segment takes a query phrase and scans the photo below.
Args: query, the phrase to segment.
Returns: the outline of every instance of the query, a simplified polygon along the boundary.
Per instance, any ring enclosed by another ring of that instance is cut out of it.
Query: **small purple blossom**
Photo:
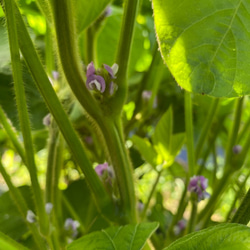
[[[104,164],[100,164],[96,166],[95,170],[97,174],[105,183],[110,183],[108,184],[112,185],[112,180],[114,177],[113,171],[111,167],[107,164],[109,163],[102,163]]]
[[[185,219],[181,219],[183,220],[178,221],[176,225],[174,227],[174,231],[175,235],[178,235],[186,228],[187,222]]]
[[[104,172],[109,170],[109,166],[108,163],[102,163],[104,164],[100,164],[96,166],[95,170],[98,176],[101,176],[99,177],[103,176]]]
[[[142,97],[144,101],[149,101],[152,95],[152,91],[146,90],[145,89],[142,93]]]
[[[240,145],[235,145],[232,150],[235,155],[236,153],[236,155],[241,153],[242,149],[242,146]]]
[[[43,125],[48,126],[51,124],[51,114],[50,113],[46,115],[43,119]]]
[[[116,90],[117,90],[118,86],[112,81],[111,83],[110,81],[109,90],[109,94],[112,95],[113,95]]]
[[[80,224],[78,221],[74,220],[71,218],[67,218],[65,221],[64,225],[64,229],[70,234],[71,238],[75,238],[77,236],[78,232],[77,228],[81,225]]]
[[[96,71],[93,62],[91,62],[87,67],[87,72],[86,74],[87,78],[86,85],[88,89],[93,90],[97,90],[101,92],[102,94],[105,90],[106,86],[104,78],[102,76],[94,74],[96,73]]]
[[[60,76],[58,71],[53,70],[52,72],[52,76],[55,81],[56,81],[60,78],[58,77]]]
[[[27,212],[26,219],[29,223],[33,223],[36,222],[36,215],[32,212],[34,211],[28,210]]]
[[[188,191],[190,191],[192,193],[196,193],[198,197],[198,201],[200,201],[206,198],[210,197],[210,196],[206,191],[207,186],[208,188],[208,180],[203,176],[193,176],[190,180],[188,187]]]
[[[111,79],[115,79],[117,77],[115,76],[118,71],[118,67],[119,68],[117,64],[113,64],[111,68],[109,65],[103,64],[104,68],[106,69],[109,74],[111,78]]]
[[[50,214],[53,208],[53,204],[51,203],[46,203],[45,206],[45,210],[47,214]]]

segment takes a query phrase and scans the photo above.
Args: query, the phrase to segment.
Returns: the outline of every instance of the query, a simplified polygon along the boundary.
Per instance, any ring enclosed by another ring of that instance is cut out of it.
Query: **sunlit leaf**
[[[163,250],[180,250],[178,249],[187,250],[193,249],[206,250],[215,250],[213,249],[220,250],[246,250],[250,249],[250,228],[239,224],[226,224],[221,224],[217,226],[210,227],[204,230],[190,234],[176,241]]]
[[[177,134],[173,134],[173,114],[172,107],[170,107],[157,124],[153,138],[153,143],[158,153],[162,155],[162,156],[166,162],[165,167],[169,166],[173,163],[175,158],[177,154],[181,148],[184,142],[185,137],[183,133]]]
[[[212,96],[221,97],[233,97],[250,94],[250,73],[249,69],[250,59],[249,55],[250,51],[250,2],[245,0],[232,1],[218,0],[197,1],[195,0],[153,0],[153,4],[155,21],[155,25],[161,52],[165,61],[176,80],[178,84],[185,89],[197,93],[204,93]]]
[[[104,230],[92,233],[81,238],[77,240],[70,244],[67,248],[68,250],[81,249],[95,250],[98,249],[108,249],[131,250],[137,250],[142,249],[146,241],[157,228],[159,224],[155,222],[153,223],[143,223],[135,225],[129,225],[117,227],[110,227]]]
[[[21,245],[15,241],[4,234],[0,232],[0,245],[1,249],[12,250],[27,250],[29,249]]]
[[[151,166],[155,167],[159,164],[161,163],[161,159],[158,158],[160,158],[154,148],[152,144],[145,138],[141,138],[138,136],[134,135],[131,139],[133,143],[134,143],[136,147],[139,151],[144,159],[150,164],[151,164]]]

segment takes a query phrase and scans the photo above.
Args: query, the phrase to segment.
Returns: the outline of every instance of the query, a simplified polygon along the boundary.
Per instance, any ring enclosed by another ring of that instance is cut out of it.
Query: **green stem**
[[[95,51],[95,44],[96,40],[95,33],[93,27],[94,26],[91,26],[87,28],[85,32],[85,63],[87,64],[91,62],[91,61],[96,62]]]
[[[88,90],[86,86],[85,82],[83,78],[83,70],[81,66],[80,59],[78,55],[78,49],[76,37],[76,28],[74,24],[74,18],[72,5],[72,1],[64,0],[53,0],[53,8],[56,33],[58,47],[60,59],[65,75],[70,86],[74,94],[78,100],[90,116],[95,119],[98,117],[102,116],[101,110],[96,101]]]
[[[158,171],[160,172],[157,172],[157,176],[155,180],[149,195],[148,198],[148,199],[144,207],[140,217],[141,217],[141,221],[143,221],[146,215],[149,205],[155,191],[161,175],[162,171]]]
[[[250,189],[249,189],[242,202],[239,208],[233,218],[231,222],[232,223],[236,223],[243,224],[247,225],[250,220]]]
[[[188,162],[188,170],[189,177],[192,177],[195,173],[195,159],[194,146],[193,127],[193,119],[192,106],[192,102],[191,93],[190,93],[186,91],[185,94],[185,122],[186,132],[187,144]]]
[[[93,193],[98,208],[102,210],[111,204],[110,198],[106,192],[104,187],[101,182],[94,170],[91,163],[87,157],[80,140],[72,126],[65,111],[64,110],[50,82],[38,56],[35,49],[24,23],[20,13],[16,6],[17,13],[16,14],[18,29],[18,39],[21,51],[28,67],[40,92],[44,99],[50,111],[57,123],[65,139],[69,146],[72,151],[72,153],[84,174],[86,178],[90,188]]]
[[[240,197],[240,195],[239,194],[243,192],[243,188],[244,188],[248,179],[250,175],[250,172],[249,172],[242,183],[239,185],[239,189],[235,195],[234,201],[232,203],[229,211],[228,212],[226,219],[226,221],[229,221],[233,212],[234,208],[235,210],[236,204],[236,203]]]
[[[236,107],[234,115],[234,119],[232,129],[230,133],[229,138],[227,145],[225,157],[225,171],[227,170],[226,168],[230,167],[230,163],[233,153],[232,154],[233,146],[235,146],[237,142],[237,138],[241,120],[242,107],[243,105],[244,97],[243,97],[236,99]]]
[[[53,35],[51,31],[51,29],[48,23],[47,23],[46,27],[45,42],[46,46],[45,47],[45,60],[46,68],[47,72],[50,77],[52,76],[52,71],[55,70],[54,50],[53,45],[54,47],[52,39]]]
[[[6,183],[9,189],[9,191],[14,202],[19,211],[23,218],[26,224],[29,228],[31,233],[34,238],[35,243],[38,249],[45,250],[47,249],[45,243],[44,239],[42,237],[39,233],[37,226],[36,227],[35,223],[29,223],[26,219],[26,217],[28,209],[27,205],[22,195],[19,190],[13,184],[10,177],[6,171],[5,170],[4,165],[3,167],[1,160],[0,163],[0,172]]]
[[[230,171],[228,171],[223,175],[222,179],[218,180],[218,181],[215,186],[213,193],[204,209],[201,211],[198,217],[198,221],[205,221],[205,220],[210,214],[213,209],[216,205],[218,201],[223,193],[229,181],[232,174]]]
[[[57,230],[53,230],[53,241],[56,247],[60,245],[59,241],[61,239],[59,238],[62,232],[61,227],[62,222],[61,199],[61,194],[58,187],[59,180],[61,168],[63,164],[63,158],[64,141],[62,137],[54,120],[52,119],[50,127],[50,135],[48,149],[47,169],[46,176],[46,186],[45,193],[46,203],[50,203],[53,204],[53,209],[51,214],[52,216],[52,220]]]
[[[124,222],[134,223],[137,221],[136,208],[136,200],[135,195],[133,174],[132,167],[125,144],[122,131],[121,121],[119,119],[116,123],[108,119],[104,119],[102,129],[104,137],[107,143],[107,145],[110,155],[112,164],[114,168],[121,198],[121,204],[124,210],[124,218],[122,218]]]
[[[44,235],[47,235],[49,230],[49,224],[47,216],[45,210],[45,206],[43,197],[41,189],[38,181],[37,174],[37,170],[34,157],[34,153],[30,124],[25,95],[25,91],[22,79],[22,67],[20,57],[18,39],[16,23],[15,11],[15,7],[13,1],[5,1],[6,15],[8,32],[12,64],[14,83],[15,94],[21,130],[23,135],[24,144],[26,156],[26,161],[30,175],[36,208],[38,214],[41,231]]]
[[[118,89],[116,93],[116,97],[113,100],[115,106],[115,110],[118,114],[122,112],[122,108],[127,96],[127,86],[128,68],[131,51],[132,44],[136,17],[139,5],[139,0],[124,0],[124,11],[118,46],[116,58],[116,62],[119,66],[119,70],[117,76]]]
[[[239,133],[238,138],[238,142],[239,144],[246,135],[247,133],[248,135],[250,124],[250,116],[249,116],[245,124],[244,123],[244,127],[242,129]]]
[[[197,200],[193,200],[192,201],[192,208],[189,222],[187,228],[187,233],[190,233],[194,231],[195,229],[196,220],[197,216]],[[195,198],[197,199],[197,197]]]
[[[203,127],[199,138],[195,149],[195,157],[196,161],[198,160],[203,147],[208,134],[212,124],[214,118],[216,114],[216,112],[218,108],[220,99],[216,98],[217,99],[213,99],[212,103],[209,110],[208,114],[204,122],[204,126]]]
[[[25,154],[23,146],[19,141],[13,128],[8,120],[8,119],[1,106],[0,107],[0,122],[8,135],[14,147],[24,163],[25,165],[26,163],[26,161]]]

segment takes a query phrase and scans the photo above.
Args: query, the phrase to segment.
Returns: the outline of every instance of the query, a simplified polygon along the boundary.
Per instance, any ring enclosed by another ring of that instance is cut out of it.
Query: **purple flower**
[[[108,163],[105,163],[97,165],[97,168],[96,166],[95,170],[98,176],[101,176],[99,177],[103,176],[104,172],[109,170],[109,166]]]
[[[152,91],[146,90],[145,89],[142,93],[142,96],[143,100],[148,101],[149,101],[152,95]]]
[[[67,218],[65,221],[64,225],[64,229],[70,234],[71,238],[75,238],[77,236],[78,232],[77,228],[80,226],[80,223],[77,221],[70,218]]]
[[[56,81],[60,78],[58,77],[60,76],[58,71],[53,70],[52,72],[52,76],[55,81]]]
[[[179,235],[186,227],[187,221],[185,219],[181,219],[183,220],[178,221],[176,225],[174,227],[174,231],[175,235]]]
[[[211,196],[206,192],[206,189],[208,185],[208,180],[203,176],[193,176],[190,180],[188,187],[188,191],[190,191],[192,193],[196,193],[198,197],[198,201],[202,200]]]
[[[104,68],[106,69],[109,74],[111,78],[111,79],[115,79],[117,77],[115,76],[118,71],[118,65],[117,64],[113,64],[112,67],[109,66],[105,64],[103,64]]]
[[[106,86],[104,78],[102,76],[94,74],[96,73],[95,68],[93,62],[91,62],[87,67],[87,72],[86,74],[87,78],[86,85],[88,89],[93,90],[97,90],[101,92],[102,94],[105,90]]]
[[[28,210],[27,212],[26,219],[29,223],[33,223],[36,222],[36,215],[32,212],[34,211]]]
[[[232,150],[233,150],[233,153],[237,155],[238,154],[240,154],[242,150],[242,146],[240,145],[235,145]]]
[[[108,186],[112,185],[112,181],[114,177],[113,171],[111,167],[107,164],[109,163],[102,163],[104,164],[100,164],[96,166],[95,170],[97,174],[101,179],[104,183],[108,183],[109,184]]]

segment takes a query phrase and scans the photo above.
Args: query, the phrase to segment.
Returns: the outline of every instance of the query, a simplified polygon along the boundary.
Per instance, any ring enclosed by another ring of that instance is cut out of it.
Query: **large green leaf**
[[[82,31],[95,21],[98,17],[105,9],[107,6],[111,1],[112,0],[75,0],[74,3],[74,8],[76,9],[77,19],[77,29],[79,33]]]
[[[15,241],[4,234],[0,232],[0,249],[11,250],[27,250],[29,249],[21,245]]]
[[[92,233],[88,235],[84,236],[78,240],[77,240],[70,244],[67,248],[69,250],[87,249],[89,250],[102,249],[106,249],[133,250],[138,250],[142,249],[146,242],[146,241],[157,228],[159,224],[155,222],[153,223],[144,223],[133,225],[129,225],[117,227],[110,227],[104,230]]]
[[[204,93],[212,96],[221,97],[233,97],[250,94],[250,73],[249,69],[250,61],[250,2],[246,0],[209,0],[205,1],[189,0],[153,0],[153,4],[155,21],[155,25],[161,52],[165,61],[176,80],[178,84],[185,89],[197,93]]]
[[[246,250],[250,249],[250,228],[239,224],[222,224],[215,226],[207,228],[207,229],[192,233],[176,241],[163,250],[180,250],[178,249],[187,250],[229,250]]]

